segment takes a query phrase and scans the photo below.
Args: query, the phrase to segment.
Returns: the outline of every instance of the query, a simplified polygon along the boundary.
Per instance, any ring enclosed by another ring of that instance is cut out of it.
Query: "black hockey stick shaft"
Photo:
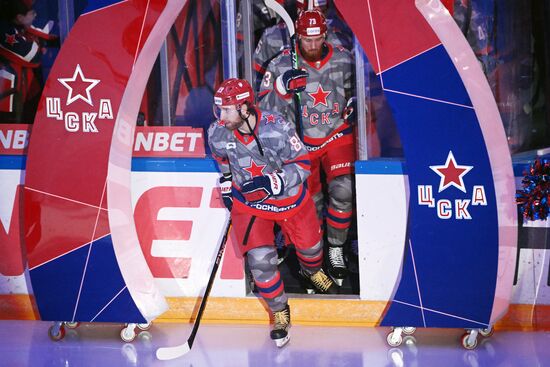
[[[225,232],[219,247],[217,255],[211,272],[210,277],[197,314],[193,328],[188,341],[189,348],[191,348],[195,339],[202,317],[207,301],[210,292],[216,276],[217,270],[221,261],[226,245],[232,222],[230,218],[226,227]]]
[[[301,99],[300,93],[296,92],[293,96],[295,111],[296,126],[296,130],[300,139],[303,139],[302,123]],[[292,68],[296,70],[298,67],[298,58],[296,49],[297,45],[296,33],[290,37],[291,47]]]
[[[265,0],[266,6],[273,11],[282,18],[286,25],[289,33],[291,49],[292,69],[298,69],[298,61],[296,49],[296,37],[294,24],[288,13],[281,4],[280,4],[275,0]],[[295,110],[296,128],[297,133],[301,139],[303,138],[302,123],[301,102],[301,98],[299,93],[294,93],[293,98]]]

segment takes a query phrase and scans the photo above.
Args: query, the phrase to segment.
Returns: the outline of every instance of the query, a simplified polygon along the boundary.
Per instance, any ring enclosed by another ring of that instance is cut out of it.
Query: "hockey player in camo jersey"
[[[266,29],[263,33],[256,46],[254,54],[254,67],[256,74],[256,83],[255,88],[259,91],[259,84],[263,78],[267,67],[272,60],[284,50],[290,48],[290,36],[285,22],[281,20],[280,22]],[[330,11],[333,15],[334,20],[327,23],[328,30],[327,35],[327,41],[334,46],[341,46],[351,50],[353,43],[352,37],[337,19],[339,19],[334,8],[328,9],[327,0],[314,0],[314,8],[324,13]],[[299,0],[295,4],[297,14],[300,14],[308,8],[307,1]]]
[[[274,244],[273,228],[276,222],[288,237],[294,241],[299,262],[301,275],[322,293],[336,293],[338,289],[322,269],[323,252],[320,229],[316,216],[315,206],[304,183],[309,174],[310,163],[308,154],[291,124],[287,123],[279,114],[263,111],[255,107],[253,90],[247,81],[233,78],[223,82],[214,95],[216,121],[209,127],[208,134],[210,148],[222,174],[220,185],[224,204],[231,212],[233,227],[241,253],[245,255],[257,288],[273,314],[274,324],[271,337],[280,348],[289,341],[290,312],[283,284],[277,265],[277,253]]]
[[[308,186],[316,204],[319,220],[323,220],[325,200],[320,179],[320,170],[324,171],[327,179],[328,205],[326,219],[328,246],[328,272],[340,286],[347,275],[347,268],[344,260],[343,249],[352,220],[352,176],[355,153],[352,121],[355,119],[353,91],[353,59],[349,51],[341,47],[333,47],[326,39],[327,28],[324,16],[321,12],[314,10],[303,12],[296,23],[296,30],[298,37],[298,69],[292,69],[292,62],[290,52],[284,52],[271,62],[262,81],[260,94],[263,98],[260,103],[261,107],[278,112],[296,123],[296,109],[292,94],[300,91],[301,99],[300,113],[302,121],[303,140],[312,162],[312,173],[308,181]]]

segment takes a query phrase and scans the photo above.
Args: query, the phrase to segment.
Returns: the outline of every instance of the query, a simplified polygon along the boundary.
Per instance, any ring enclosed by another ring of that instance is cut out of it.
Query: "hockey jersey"
[[[290,36],[287,28],[284,22],[279,23],[265,30],[257,44],[254,54],[254,68],[256,72],[256,90],[259,90],[259,84],[263,77],[270,62],[285,49],[290,49]],[[341,46],[350,49],[353,45],[351,37],[344,33],[334,29],[329,24],[329,30],[327,33],[327,41],[335,46]]]
[[[257,121],[254,131],[260,143],[260,148],[252,134],[242,134],[238,130],[230,131],[219,121],[212,123],[208,131],[209,145],[222,173],[232,173],[233,210],[250,213],[263,218],[278,220],[289,218],[294,215],[309,196],[307,189],[303,185],[310,173],[310,162],[308,154],[291,124],[286,121],[278,114],[257,109]],[[254,177],[268,174],[276,171],[283,177],[284,189],[281,195],[270,198],[260,203],[250,203],[246,201],[240,191],[241,186]]]
[[[22,26],[7,22],[0,22],[0,123],[32,123],[37,107],[42,89],[42,73],[40,60],[42,55],[43,44],[58,40],[57,36],[48,34],[53,26],[52,20],[42,28],[37,28],[33,26],[26,28]]]
[[[308,152],[316,152],[330,143],[332,147],[344,142],[349,143],[353,138],[353,128],[343,121],[342,115],[348,99],[354,94],[353,76],[354,64],[353,59],[349,51],[340,46],[334,47],[327,42],[325,46],[324,56],[318,62],[308,62],[301,57],[298,49],[298,67],[306,70],[309,74],[305,91],[300,93],[301,97],[301,105],[300,112],[302,120],[303,140]],[[292,63],[290,52],[286,50],[270,63],[262,81],[259,95],[261,99],[259,107],[278,112],[296,124],[295,107],[291,93],[283,96],[278,92],[275,84],[278,76],[291,69]]]

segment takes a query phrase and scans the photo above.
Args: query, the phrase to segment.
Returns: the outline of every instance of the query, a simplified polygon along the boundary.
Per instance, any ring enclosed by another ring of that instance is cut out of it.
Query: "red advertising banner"
[[[0,124],[0,155],[26,155],[32,125],[20,124]]]
[[[134,142],[133,157],[180,157],[205,158],[205,147],[204,134],[202,129],[182,126],[180,127],[169,127],[160,126],[156,127],[137,127]]]

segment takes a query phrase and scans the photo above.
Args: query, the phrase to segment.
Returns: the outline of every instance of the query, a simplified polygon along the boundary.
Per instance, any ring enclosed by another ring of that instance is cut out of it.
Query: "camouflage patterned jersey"
[[[256,73],[256,90],[259,90],[259,83],[263,77],[266,70],[270,62],[285,49],[290,49],[290,38],[288,30],[284,22],[279,22],[279,23],[265,30],[257,44],[254,54],[254,66]],[[329,29],[327,33],[327,41],[335,46],[342,46],[351,50],[352,44],[351,38],[342,32],[332,29],[329,24]]]
[[[212,123],[208,131],[209,143],[213,156],[216,160],[222,173],[232,172],[233,195],[234,201],[233,210],[250,213],[263,218],[278,220],[289,218],[294,215],[309,196],[307,189],[303,185],[310,173],[310,163],[308,154],[296,133],[292,125],[285,121],[279,114],[258,110],[257,123],[254,130],[260,142],[261,150],[252,134],[243,134],[236,130],[231,132],[219,121]],[[284,190],[282,194],[268,199],[261,203],[247,203],[240,192],[240,188],[244,182],[248,181],[257,176],[268,174],[278,170],[284,181]]]
[[[298,67],[306,69],[309,73],[306,90],[300,93],[303,136],[303,140],[309,152],[314,152],[337,140],[349,142],[352,138],[352,127],[343,121],[342,114],[348,100],[353,94],[353,75],[354,65],[351,53],[342,47],[334,47],[327,41],[323,57],[318,62],[307,62],[298,54],[299,63]],[[260,107],[278,112],[294,123],[296,119],[295,105],[291,94],[281,95],[277,90],[275,80],[286,71],[290,69],[292,64],[290,53],[287,49],[271,62],[261,84],[261,90],[259,94],[261,98]]]

